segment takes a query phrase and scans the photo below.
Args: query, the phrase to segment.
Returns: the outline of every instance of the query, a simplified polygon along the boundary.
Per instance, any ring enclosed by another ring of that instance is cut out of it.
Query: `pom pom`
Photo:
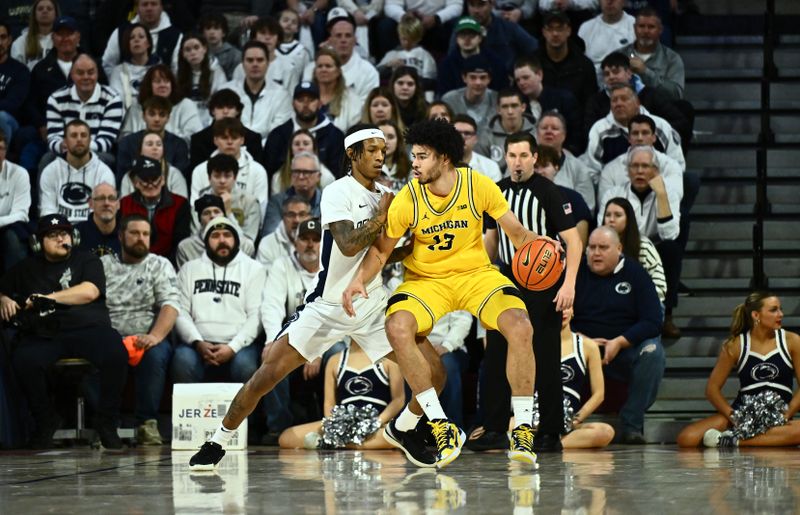
[[[342,448],[351,443],[360,445],[380,428],[379,414],[375,407],[369,405],[361,407],[351,404],[337,405],[333,409],[330,417],[325,417],[322,422],[322,436],[317,447],[326,449]]]
[[[767,390],[751,395],[744,394],[740,398],[739,406],[733,412],[731,416],[734,426],[731,432],[737,440],[745,440],[766,433],[770,428],[787,424],[784,416],[787,406],[784,400],[775,392],[771,390]]]
[[[572,427],[574,416],[574,411],[570,399],[567,395],[563,395],[562,399],[563,407],[563,434],[567,434],[572,431],[573,427]],[[538,400],[538,392],[534,392],[533,421],[533,427],[538,428],[540,418]]]

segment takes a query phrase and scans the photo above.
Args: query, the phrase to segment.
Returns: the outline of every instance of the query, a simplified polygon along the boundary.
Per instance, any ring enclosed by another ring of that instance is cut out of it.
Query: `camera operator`
[[[89,360],[99,371],[101,393],[94,426],[105,448],[121,448],[122,444],[116,432],[117,419],[127,370],[127,353],[119,335],[111,326],[105,302],[105,276],[100,259],[90,253],[76,250],[78,234],[66,217],[57,214],[40,217],[35,236],[32,240],[33,255],[20,262],[0,279],[0,315],[5,322],[13,321],[19,329],[16,348],[13,353],[13,365],[36,424],[30,440],[31,448],[52,448],[52,436],[58,425],[47,387],[49,369],[59,359],[73,357]]]

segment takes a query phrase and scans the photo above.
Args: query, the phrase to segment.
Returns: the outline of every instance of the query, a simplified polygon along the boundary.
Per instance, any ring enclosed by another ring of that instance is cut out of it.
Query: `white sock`
[[[417,395],[416,398],[428,419],[432,421],[438,419],[445,419],[447,418],[439,401],[438,396],[434,388],[429,389],[424,391]]]
[[[215,432],[210,441],[217,443],[224,448],[227,446],[236,430],[230,430],[225,428],[221,423],[219,427]]]
[[[415,429],[419,421],[422,417],[422,415],[418,415],[413,413],[410,409],[408,403],[405,408],[397,418],[395,422],[395,426],[399,431],[404,432],[409,431]]]
[[[511,403],[515,418],[515,427],[518,427],[523,424],[532,425],[533,417],[533,407],[534,403],[533,396],[512,396]]]

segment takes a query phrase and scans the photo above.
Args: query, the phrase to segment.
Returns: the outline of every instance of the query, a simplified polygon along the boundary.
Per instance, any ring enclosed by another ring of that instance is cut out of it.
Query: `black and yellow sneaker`
[[[198,452],[191,457],[189,464],[191,470],[198,471],[208,471],[213,470],[226,453],[219,444],[207,440],[203,445]]]
[[[394,419],[384,429],[384,437],[390,444],[404,452],[408,460],[419,467],[435,467],[437,463],[437,456],[426,448],[424,437],[416,429],[408,431],[399,431],[396,427]]]
[[[436,419],[428,422],[431,428],[431,432],[435,440],[437,449],[437,467],[442,468],[450,463],[457,458],[466,439],[466,434],[453,423],[447,419]]]
[[[533,443],[534,435],[532,427],[527,424],[521,424],[512,430],[511,434],[510,445],[508,456],[511,460],[536,466],[537,462],[537,457],[533,450]]]

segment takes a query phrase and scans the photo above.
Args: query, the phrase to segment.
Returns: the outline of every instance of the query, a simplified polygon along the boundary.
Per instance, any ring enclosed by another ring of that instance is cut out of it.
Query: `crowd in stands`
[[[578,279],[572,330],[604,341],[606,373],[631,384],[622,424],[641,436],[644,413],[654,400],[665,365],[660,338],[680,336],[671,314],[677,304],[681,265],[689,229],[689,211],[699,183],[686,168],[685,156],[692,133],[693,110],[684,99],[684,66],[662,31],[670,21],[669,2],[654,0],[636,12],[625,12],[625,0],[540,1],[522,0],[318,0],[194,2],[158,0],[79,2],[36,0],[0,17],[0,106],[0,290],[4,319],[36,294],[67,290],[55,301],[76,308],[55,312],[72,333],[49,333],[43,326],[13,337],[11,361],[33,418],[30,445],[47,447],[56,424],[49,406],[45,374],[54,360],[76,353],[97,364],[102,389],[97,412],[104,446],[119,447],[115,432],[126,373],[121,337],[134,336],[145,357],[130,373],[136,388],[135,415],[140,443],[157,444],[163,440],[155,424],[165,383],[246,380],[259,366],[263,349],[302,301],[320,265],[320,201],[326,187],[343,175],[344,133],[357,122],[376,123],[388,137],[383,182],[397,192],[411,177],[411,161],[403,137],[405,128],[422,119],[447,119],[464,137],[465,163],[497,182],[508,176],[504,145],[507,135],[528,132],[538,142],[536,172],[558,184],[587,251]],[[455,312],[439,322],[430,337],[451,376],[442,402],[458,424],[469,411],[479,426],[482,406],[464,408],[461,376],[469,365],[470,316]],[[307,420],[296,420],[295,391],[318,391],[317,375],[324,374],[328,356],[307,366],[268,395],[252,421],[272,441],[294,423],[319,419],[320,407]],[[94,340],[91,350],[78,349],[83,340]],[[398,272],[385,273],[389,285]]]

